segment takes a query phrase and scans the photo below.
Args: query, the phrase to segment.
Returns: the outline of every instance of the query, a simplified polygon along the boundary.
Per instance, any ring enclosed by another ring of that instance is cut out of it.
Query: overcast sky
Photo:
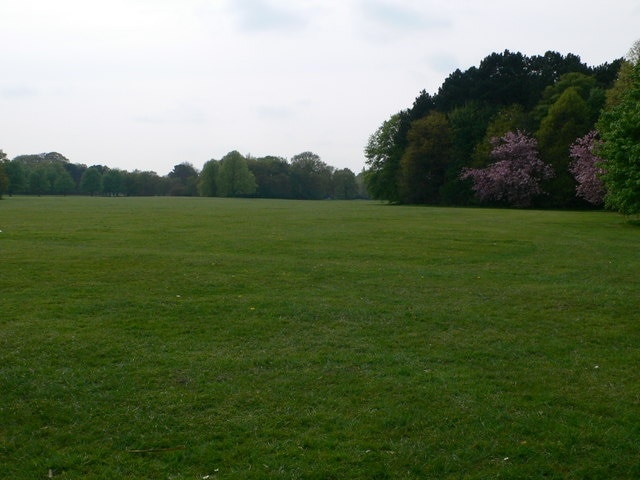
[[[199,169],[209,158],[219,159],[233,149],[254,156],[276,155],[286,158],[310,150],[331,166],[359,171],[364,165],[363,149],[370,134],[393,113],[410,106],[422,88],[433,94],[452,70],[470,68],[492,52],[519,51],[529,56],[552,51],[578,54],[588,65],[598,65],[622,57],[640,36],[640,2],[636,0],[538,0],[534,2],[503,0],[0,0],[0,147],[8,156],[57,151],[76,163],[107,165],[113,168],[152,170],[164,176],[178,163],[189,162]]]

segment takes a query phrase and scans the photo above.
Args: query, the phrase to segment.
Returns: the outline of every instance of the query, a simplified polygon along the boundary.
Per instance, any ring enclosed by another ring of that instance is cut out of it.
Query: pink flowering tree
[[[598,132],[592,131],[586,135],[576,140],[570,148],[570,155],[572,159],[569,168],[577,183],[576,190],[576,195],[595,205],[603,205],[606,191],[601,177],[605,170],[601,167],[602,159],[595,152],[601,143],[598,138]]]
[[[474,192],[479,201],[498,201],[505,202],[514,207],[530,207],[535,197],[543,192],[541,186],[542,182],[554,176],[553,169],[539,158],[536,140],[519,131],[506,133],[503,137],[494,137],[491,141],[492,148],[491,157],[496,161],[485,168],[479,169],[464,168],[461,173],[461,179],[472,179]]]

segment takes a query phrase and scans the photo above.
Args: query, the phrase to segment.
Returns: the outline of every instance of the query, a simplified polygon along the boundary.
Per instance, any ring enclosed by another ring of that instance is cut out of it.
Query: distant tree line
[[[394,203],[456,205],[478,204],[546,208],[578,208],[604,204],[618,210],[621,202],[613,200],[616,183],[611,148],[620,153],[626,140],[628,154],[632,145],[640,150],[640,103],[637,98],[640,87],[636,44],[628,56],[596,67],[589,67],[576,55],[553,52],[531,57],[508,51],[493,53],[482,60],[478,67],[452,72],[434,96],[422,90],[411,107],[392,115],[371,136],[365,148],[366,164],[365,181],[370,197]],[[622,116],[629,122],[625,133],[613,132]],[[640,155],[631,160],[623,155],[640,173]],[[611,136],[626,135],[616,148]],[[640,195],[640,180],[631,189]],[[630,173],[628,167],[617,181]]]
[[[159,195],[192,196],[254,197],[293,199],[355,199],[366,197],[362,173],[357,176],[349,169],[336,169],[323,162],[319,156],[311,152],[297,154],[288,161],[282,157],[271,156],[256,158],[232,151],[219,160],[208,160],[200,172],[189,162],[177,164],[167,176],[161,176],[151,171],[113,169],[102,165],[89,166],[72,162],[57,152],[18,156],[10,160],[0,149],[0,199],[2,194],[62,195],[149,196]]]

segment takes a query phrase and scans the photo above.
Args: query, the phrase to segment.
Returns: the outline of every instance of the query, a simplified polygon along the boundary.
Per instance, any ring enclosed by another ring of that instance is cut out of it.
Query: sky
[[[349,168],[357,174],[365,164],[363,151],[370,135],[394,113],[410,107],[421,89],[433,94],[452,71],[476,66],[489,54],[506,50],[532,56],[551,51],[577,54],[592,67],[624,56],[640,35],[640,3],[636,0],[538,0],[534,2],[503,0],[224,0],[0,0],[0,148],[9,156],[57,151],[73,162],[129,170],[150,170],[166,176],[177,163],[189,162],[199,169],[210,159],[219,159],[232,150],[256,157],[272,155],[288,158],[309,150],[334,168]]]

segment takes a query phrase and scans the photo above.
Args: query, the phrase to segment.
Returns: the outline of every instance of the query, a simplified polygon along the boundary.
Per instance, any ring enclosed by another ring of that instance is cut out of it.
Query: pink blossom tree
[[[577,139],[570,147],[570,157],[573,159],[569,166],[569,170],[573,175],[577,182],[576,191],[576,195],[595,205],[603,205],[606,191],[601,176],[605,172],[601,166],[602,160],[595,152],[601,143],[599,139],[597,131],[592,131],[582,137]]]
[[[542,193],[541,182],[555,176],[552,167],[543,162],[539,157],[536,140],[519,131],[515,132],[507,132],[504,136],[491,139],[491,157],[496,161],[485,168],[479,169],[464,168],[461,173],[461,179],[472,179],[474,192],[479,201],[502,201],[516,207],[531,207],[534,197]]]

